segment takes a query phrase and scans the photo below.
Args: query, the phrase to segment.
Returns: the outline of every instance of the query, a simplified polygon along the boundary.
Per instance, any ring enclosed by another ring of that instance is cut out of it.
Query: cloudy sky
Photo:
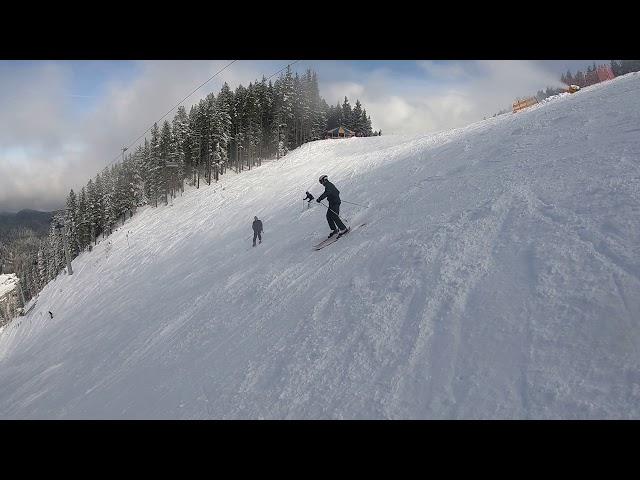
[[[226,65],[229,61],[50,61],[0,61],[0,212],[15,212],[22,209],[50,210],[61,208],[70,189],[79,190],[88,180],[120,154],[121,147],[130,144],[190,92]],[[319,61],[301,60],[292,67],[301,73],[310,68],[318,72],[321,94],[331,105],[340,102],[346,94],[352,105],[358,97],[371,116],[374,129],[381,129],[383,134],[431,132],[463,126],[510,106],[516,97],[530,95],[547,86],[560,86],[560,73],[586,68],[594,60],[546,61]],[[187,108],[211,91],[217,92],[225,80],[232,87],[271,75],[294,60],[239,60],[183,102]],[[598,65],[609,60],[595,60]],[[172,119],[175,110],[165,118]]]

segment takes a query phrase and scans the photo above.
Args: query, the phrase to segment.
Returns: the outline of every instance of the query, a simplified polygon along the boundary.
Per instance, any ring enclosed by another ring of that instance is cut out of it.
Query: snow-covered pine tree
[[[38,279],[39,281],[40,289],[44,287],[48,281],[47,268],[46,255],[45,257],[46,247],[46,241],[41,241],[38,249],[36,262],[37,262]]]
[[[245,118],[246,112],[245,108],[246,104],[247,90],[244,86],[239,85],[234,92],[233,101],[233,146],[232,155],[234,159],[235,168],[236,172],[241,172],[244,168],[243,159],[244,155],[243,154],[245,138]]]
[[[372,136],[373,134],[372,125],[370,116],[367,115],[366,110],[367,109],[363,109],[363,119],[365,127],[365,136]]]
[[[276,154],[276,143],[274,142],[273,133],[275,121],[275,95],[273,83],[270,80],[267,84],[265,79],[262,80],[265,85],[263,91],[263,98],[261,98],[262,112],[262,136],[263,142],[261,150],[261,157],[266,158]]]
[[[102,218],[103,222],[102,229],[103,236],[111,234],[113,224],[116,222],[117,217],[115,214],[115,196],[114,179],[112,174],[112,170],[107,169],[103,172],[102,179],[102,194],[101,196],[102,200],[101,204],[102,208]]]
[[[357,136],[363,136],[364,131],[365,127],[365,122],[363,122],[362,115],[363,109],[358,98],[354,107],[351,113],[351,123],[353,131],[355,132]]]
[[[273,120],[269,133],[269,142],[271,146],[271,149],[277,158],[285,154],[285,146],[282,140],[284,137],[284,130],[286,130],[286,126],[284,123],[283,99],[282,90],[283,83],[281,77],[273,83],[272,88],[273,100],[272,104]]]
[[[250,170],[255,164],[258,148],[261,142],[261,107],[258,98],[257,84],[251,84],[247,92],[246,107],[246,137],[245,141],[246,155],[246,163]]]
[[[98,224],[98,229],[103,238],[105,237],[105,233],[107,220],[105,217],[105,211],[104,204],[105,198],[104,194],[105,190],[105,184],[104,179],[106,174],[106,170],[103,170],[103,172],[97,175],[96,178],[95,183],[97,199],[96,202],[96,216]]]
[[[202,106],[204,127],[203,130],[204,139],[203,146],[203,174],[207,183],[210,185],[213,168],[214,154],[216,139],[216,106],[215,95],[211,92],[206,98]]]
[[[132,157],[132,174],[133,204],[134,212],[137,207],[144,205],[145,201],[144,186],[144,148],[139,144]]]
[[[309,141],[311,137],[313,97],[312,92],[312,74],[309,68],[305,73],[301,80],[301,126],[300,144],[303,144]]]
[[[68,238],[68,243],[71,256],[73,259],[78,255],[81,250],[81,243],[78,229],[79,225],[78,208],[76,195],[72,188],[67,198],[64,221]]]
[[[290,149],[297,148],[301,143],[301,131],[302,119],[303,95],[301,82],[297,71],[293,78],[293,122],[291,130],[290,145]]]
[[[129,187],[131,174],[130,172],[131,164],[129,155],[122,164],[118,165],[115,185],[116,193],[116,208],[117,218],[121,221],[123,226],[126,219],[126,214],[131,211],[132,204],[131,191]]]
[[[184,173],[184,166],[182,160],[181,150],[177,135],[175,134],[178,129],[174,129],[175,122],[172,122],[171,133],[171,139],[169,147],[169,155],[168,159],[172,167],[169,171],[169,187],[171,196],[173,197],[177,196],[178,191],[182,192],[183,179]]]
[[[199,121],[199,110],[197,105],[193,105],[190,110],[188,118],[188,163],[192,178],[191,184],[199,186],[199,179],[198,170],[200,163],[201,139],[201,135]]]
[[[323,138],[325,130],[327,126],[327,115],[328,105],[320,96],[317,74],[314,71],[312,74],[310,90],[312,98],[311,97],[312,112],[310,140],[318,140]]]
[[[184,106],[179,106],[172,122],[172,131],[174,143],[174,160],[178,165],[177,171],[179,189],[183,192],[184,190],[184,178],[189,178],[191,172],[187,170],[186,157],[187,157],[186,153],[188,129],[188,118]]]
[[[65,215],[64,211],[54,213],[54,215],[50,226],[49,235],[46,244],[45,255],[47,267],[47,281],[52,281],[65,266],[64,250],[61,229],[57,228],[57,224],[63,224]]]
[[[345,124],[345,120],[342,107],[339,102],[336,106],[335,111],[335,115],[336,127],[341,126],[346,126]]]
[[[207,154],[209,163],[208,182],[215,181],[217,182],[221,173],[220,169],[223,156],[223,139],[221,119],[219,112],[220,104],[217,99],[213,98],[208,106],[210,113],[209,137],[207,142],[208,148]]]
[[[217,112],[219,119],[220,143],[220,150],[222,166],[221,173],[223,174],[229,161],[232,135],[232,120],[233,116],[232,112],[233,108],[233,95],[227,83],[225,81],[217,98]]]
[[[149,144],[149,177],[151,181],[150,189],[151,193],[150,201],[157,207],[158,203],[157,201],[161,191],[162,186],[161,177],[162,172],[160,164],[161,163],[160,154],[160,131],[156,121],[151,130],[151,138]]]
[[[95,243],[98,233],[98,223],[96,215],[97,205],[96,207],[97,197],[97,192],[95,187],[95,183],[90,179],[87,185],[87,215],[86,219],[89,223],[90,237],[90,242]]]
[[[172,140],[172,136],[170,124],[168,120],[164,120],[159,140],[158,168],[159,166],[159,194],[164,197],[165,205],[168,205],[168,197],[172,174],[167,167],[167,163],[170,157],[170,152]]]
[[[295,147],[294,128],[294,114],[295,116],[294,101],[295,97],[294,93],[294,80],[290,66],[288,66],[285,74],[281,79],[280,102],[280,112],[282,123],[286,125],[285,132],[280,131],[284,144],[284,153],[285,153]]]
[[[269,96],[269,88],[264,75],[260,83],[256,82],[255,88],[256,94],[256,100],[258,107],[257,117],[256,121],[258,125],[259,133],[258,135],[259,139],[256,149],[256,154],[257,164],[260,165],[262,161],[267,155],[270,132],[270,124],[269,119],[271,104],[271,100]]]
[[[332,105],[327,108],[327,115],[326,130],[331,130],[339,126],[339,114],[340,110],[339,104],[337,107]]]
[[[342,107],[342,122],[343,126],[353,131],[352,113],[352,109],[350,103],[345,95],[344,100]]]
[[[77,214],[78,222],[78,236],[80,248],[82,252],[87,246],[91,244],[91,229],[88,208],[88,201],[85,186],[81,190],[79,197]]]

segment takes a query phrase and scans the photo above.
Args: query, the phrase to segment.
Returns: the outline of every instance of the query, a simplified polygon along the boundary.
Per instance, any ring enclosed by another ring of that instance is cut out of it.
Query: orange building
[[[516,100],[513,104],[513,113],[524,109],[538,103],[538,101],[535,97],[532,97],[521,100]]]

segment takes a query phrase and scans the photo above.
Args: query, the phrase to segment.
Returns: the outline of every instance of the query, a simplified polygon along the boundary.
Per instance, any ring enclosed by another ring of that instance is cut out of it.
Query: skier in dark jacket
[[[253,247],[257,246],[256,245],[256,236],[259,240],[259,243],[261,243],[261,234],[263,230],[262,220],[259,220],[257,216],[254,216],[254,220],[252,224],[252,227],[254,232],[253,241]]]
[[[332,183],[328,181],[327,175],[320,176],[319,181],[325,188],[325,192],[316,199],[317,203],[321,202],[324,198],[328,198],[329,206],[326,216],[329,225],[332,230],[328,237],[329,238],[338,233],[338,228],[340,229],[339,236],[340,236],[347,232],[347,228],[341,220],[339,216],[339,209],[341,201],[339,195],[339,191]]]
[[[307,207],[309,207],[310,202],[314,199],[313,195],[306,191],[306,197],[302,200],[304,201],[302,202],[307,201]]]

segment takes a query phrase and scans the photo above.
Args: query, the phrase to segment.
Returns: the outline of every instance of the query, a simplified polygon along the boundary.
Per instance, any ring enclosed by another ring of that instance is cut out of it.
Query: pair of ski
[[[359,228],[365,225],[367,225],[364,223],[352,228],[348,226],[347,231],[342,234],[338,234],[328,238],[317,244],[312,246],[314,250],[319,250],[332,244],[336,242],[339,238],[344,236],[348,233],[355,229]]]

